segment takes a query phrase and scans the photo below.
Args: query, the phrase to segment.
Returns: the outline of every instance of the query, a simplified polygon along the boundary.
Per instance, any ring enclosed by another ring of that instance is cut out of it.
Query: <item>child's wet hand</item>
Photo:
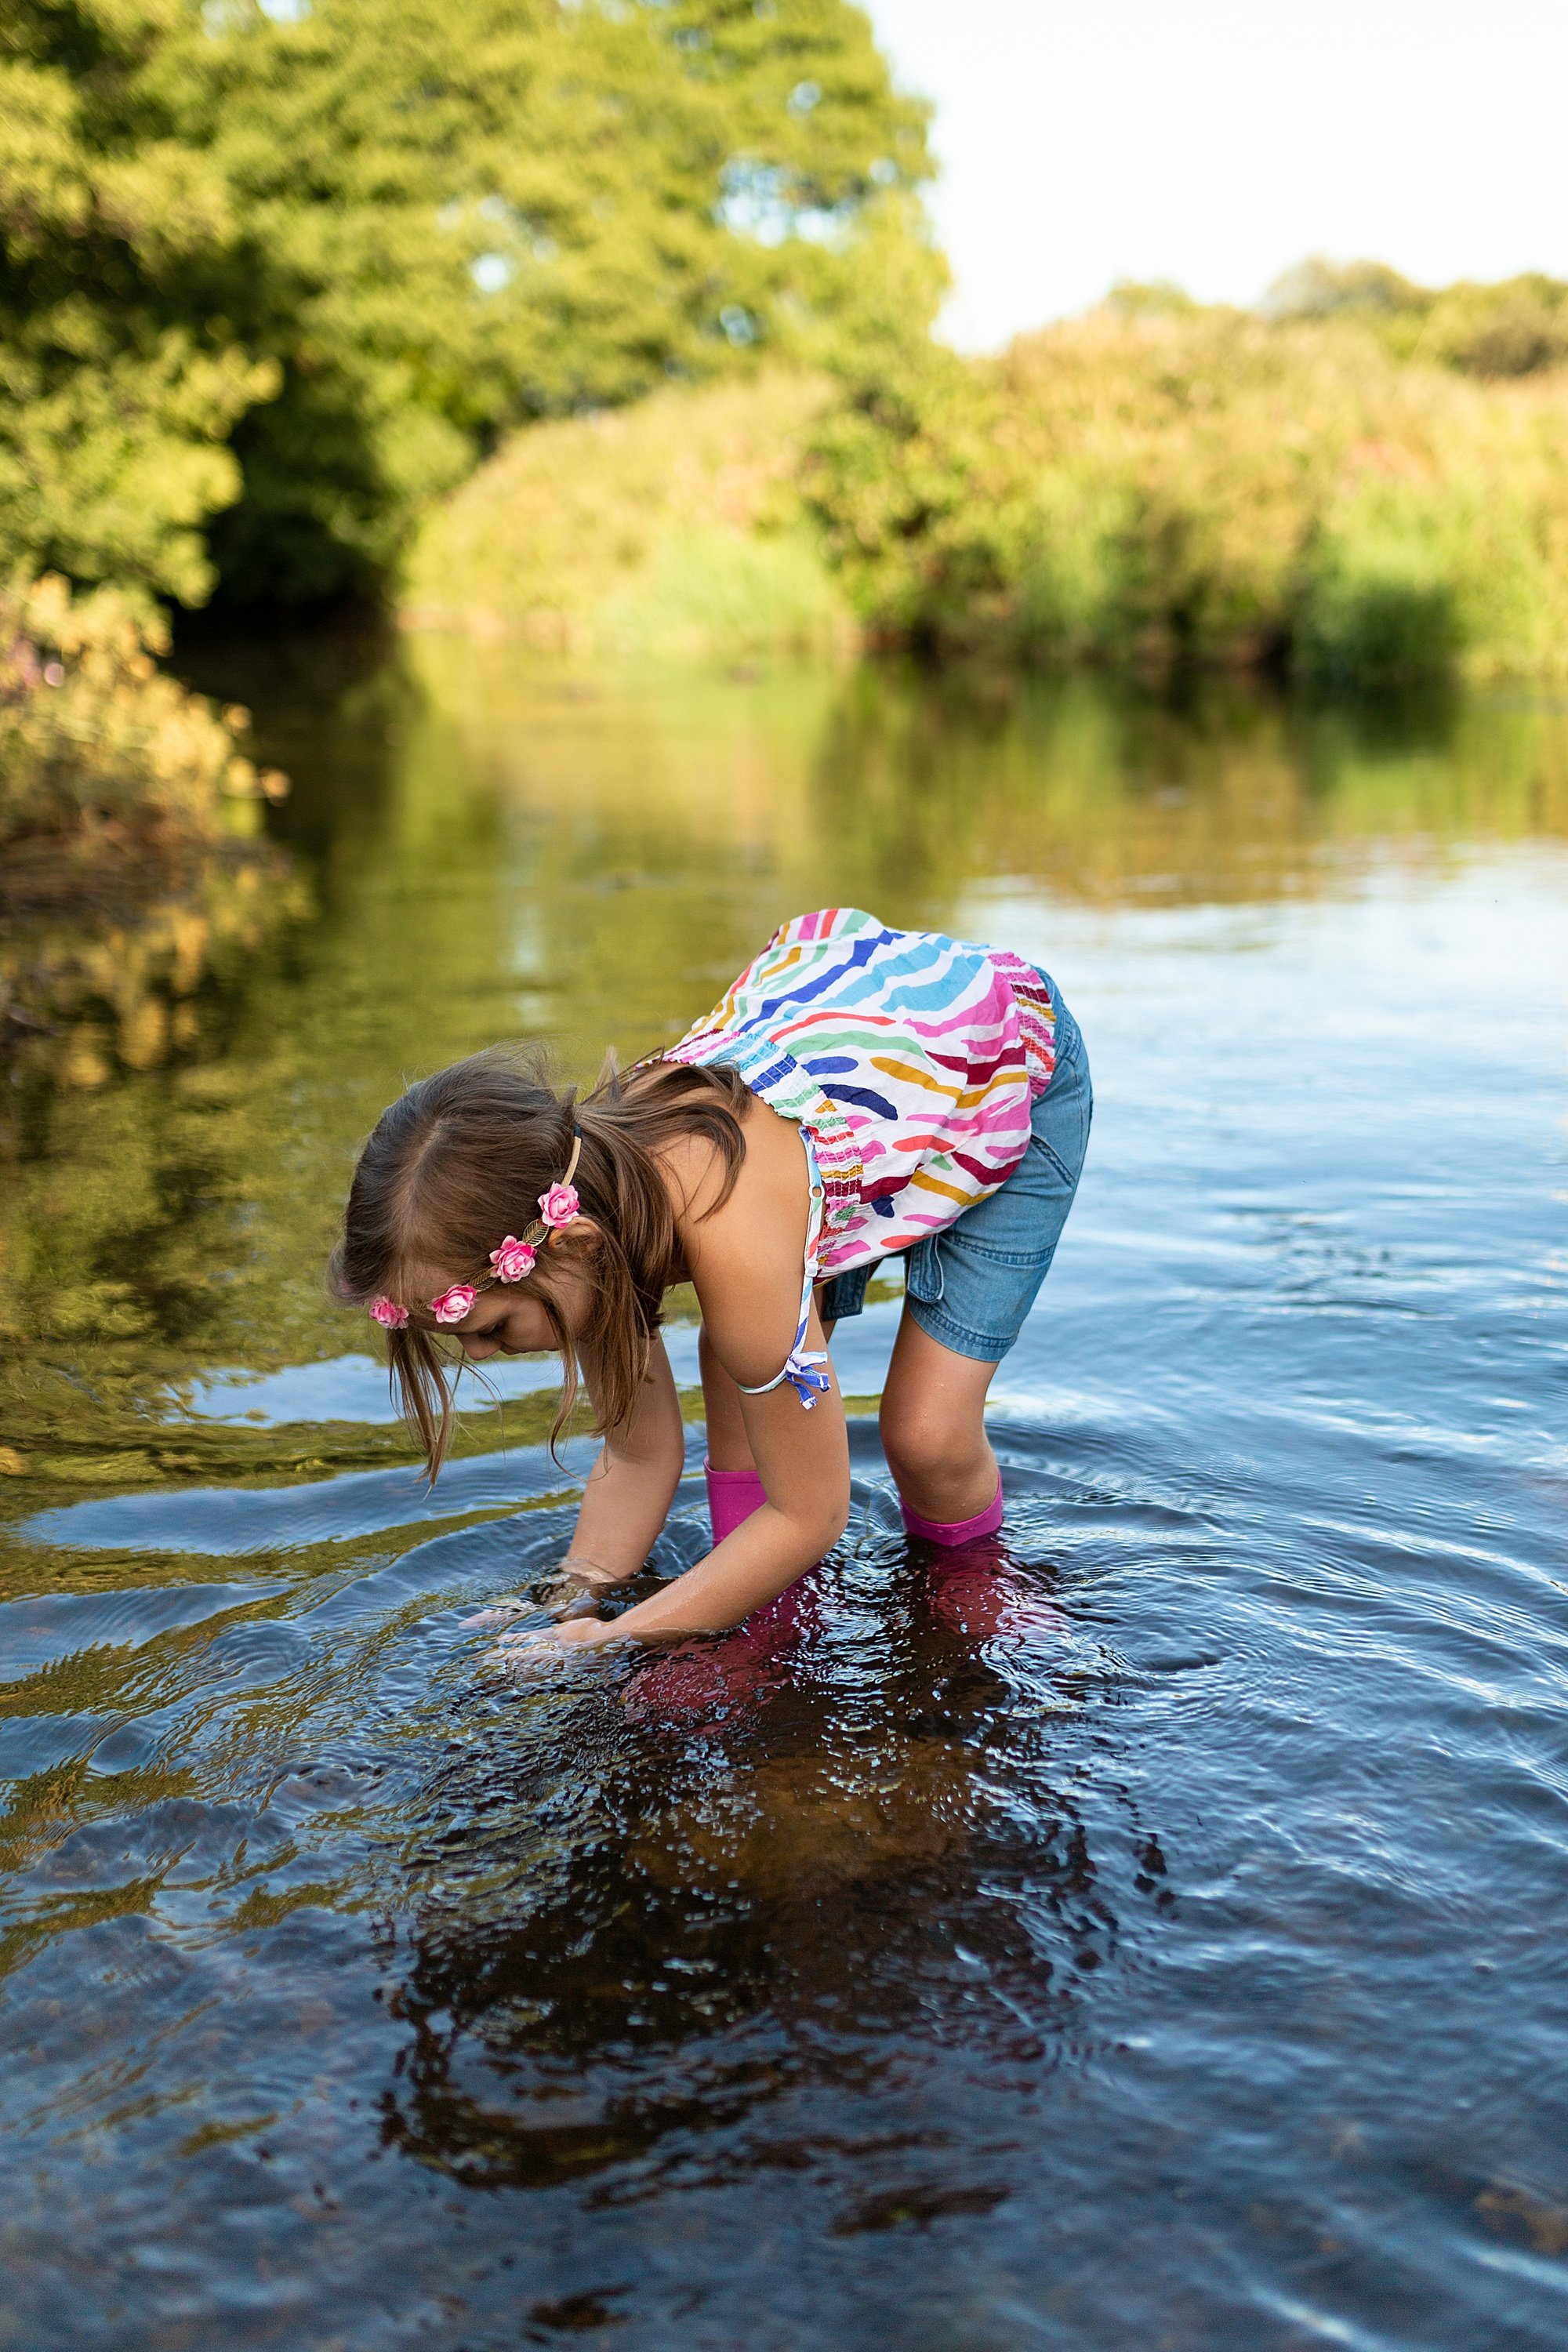
[[[460,1621],[463,1629],[486,1628],[510,1623],[519,1616],[531,1612],[539,1604],[519,1598],[505,1600]]]
[[[523,1616],[541,1612],[558,1622],[594,1616],[602,1593],[622,1580],[594,1563],[569,1558],[554,1568],[533,1598],[510,1597],[460,1621],[465,1628],[481,1629],[508,1624]]]
[[[557,1622],[579,1620],[595,1615],[602,1595],[621,1580],[593,1563],[569,1559],[562,1563],[541,1589],[537,1604]]]
[[[489,1651],[482,1663],[489,1671],[521,1682],[543,1679],[565,1662],[565,1654],[552,1632],[537,1631],[525,1636],[519,1636]]]
[[[544,1628],[521,1629],[502,1637],[483,1662],[493,1670],[519,1681],[540,1680],[569,1669],[572,1664],[585,1662],[607,1646],[602,1624],[597,1621],[579,1621]]]

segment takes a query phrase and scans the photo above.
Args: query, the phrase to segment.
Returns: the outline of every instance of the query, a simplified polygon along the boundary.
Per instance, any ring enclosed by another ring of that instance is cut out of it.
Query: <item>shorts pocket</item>
[[[1069,1166],[1054,1144],[1043,1136],[1037,1136],[1033,1140],[1055,1171],[1062,1184],[1070,1192],[1076,1189],[1087,1153],[1087,1123],[1079,1149],[1076,1155],[1076,1165]]]
[[[1054,1101],[1049,1091],[1043,1099],[1042,1114],[1037,1113],[1030,1147],[1038,1149],[1070,1194],[1077,1187],[1086,1160],[1092,1119],[1093,1097],[1087,1073],[1074,1068],[1071,1085]]]
[[[944,1292],[944,1274],[937,1237],[932,1235],[912,1248],[906,1255],[905,1285],[907,1294],[921,1304],[933,1306],[941,1302]]]

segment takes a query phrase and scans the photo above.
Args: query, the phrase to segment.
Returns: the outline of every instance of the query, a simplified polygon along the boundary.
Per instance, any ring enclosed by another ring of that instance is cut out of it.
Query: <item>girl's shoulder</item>
[[[655,1156],[670,1192],[671,1205],[683,1234],[723,1216],[731,1223],[742,1222],[773,1196],[791,1200],[804,1180],[805,1158],[798,1125],[748,1091],[738,1108],[743,1148],[740,1163],[731,1182],[725,1155],[710,1138],[699,1132],[675,1133],[659,1140]]]
[[[772,1379],[789,1352],[798,1318],[811,1213],[811,1176],[801,1129],[761,1100],[753,1099],[742,1118],[745,1155],[727,1192],[721,1156],[693,1138],[698,1149],[666,1161],[683,1257],[719,1358],[735,1380],[752,1384]]]

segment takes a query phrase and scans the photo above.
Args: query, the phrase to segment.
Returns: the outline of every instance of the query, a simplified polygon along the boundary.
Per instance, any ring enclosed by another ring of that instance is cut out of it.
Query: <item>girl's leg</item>
[[[699,1332],[699,1362],[705,1405],[709,1467],[720,1473],[754,1472],[755,1468],[744,1426],[738,1386],[715,1357],[704,1328]]]
[[[903,1503],[916,1517],[949,1527],[985,1513],[995,1500],[1000,1473],[983,1423],[984,1400],[997,1364],[957,1354],[929,1335],[906,1309],[900,1325],[880,1408],[880,1431],[885,1453]]]

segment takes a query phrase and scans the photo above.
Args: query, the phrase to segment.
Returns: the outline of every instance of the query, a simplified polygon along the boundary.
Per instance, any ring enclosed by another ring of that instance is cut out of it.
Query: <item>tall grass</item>
[[[1455,667],[1480,678],[1568,672],[1568,370],[1490,383],[1397,355],[1355,322],[1278,323],[1226,310],[1128,316],[1109,309],[1017,342],[999,360],[969,366],[940,359],[900,386],[869,388],[822,422],[805,461],[807,496],[865,625],[877,636],[1047,664],[1089,659],[1227,667],[1275,663],[1335,679],[1408,677]]]
[[[1481,679],[1568,675],[1568,367],[1492,381],[1402,353],[1354,315],[1306,320],[1121,305],[1020,341],[998,359],[969,363],[935,348],[892,377],[848,390],[784,374],[700,392],[669,389],[631,412],[535,428],[518,436],[426,528],[407,591],[416,616],[521,633],[538,645],[624,655],[737,654],[840,641],[856,623],[865,642],[1029,665],[1123,664],[1144,669],[1274,667],[1331,682],[1395,680],[1453,672]]]
[[[804,446],[832,394],[825,381],[774,372],[750,383],[662,392],[633,408],[521,432],[426,524],[407,572],[404,617],[414,625],[455,626],[519,637],[546,651],[642,658],[737,658],[762,652],[821,650],[854,636],[854,624],[795,485]]]

